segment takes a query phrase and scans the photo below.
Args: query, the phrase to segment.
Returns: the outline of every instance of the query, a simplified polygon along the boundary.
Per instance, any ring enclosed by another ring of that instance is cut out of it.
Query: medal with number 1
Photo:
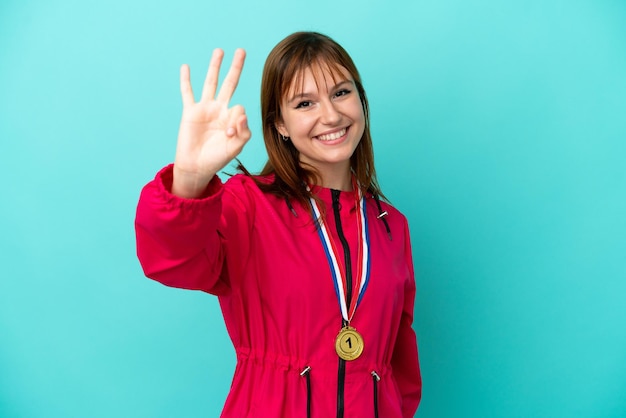
[[[356,329],[348,325],[341,329],[336,338],[335,345],[335,349],[339,357],[345,360],[350,361],[358,358],[362,354],[364,347],[363,338],[356,330]]]
[[[349,361],[357,359],[362,353],[364,349],[363,337],[349,324],[368,285],[370,269],[369,262],[369,240],[365,202],[357,183],[353,180],[353,187],[357,192],[356,197],[358,209],[356,213],[359,234],[358,239],[358,256],[356,282],[357,297],[351,299],[349,307],[347,302],[348,286],[348,281],[341,269],[338,260],[339,254],[334,244],[326,225],[323,221],[317,204],[313,198],[310,199],[314,218],[319,220],[318,233],[326,254],[334,282],[336,292],[345,326],[339,332],[335,341],[335,350],[341,359]]]

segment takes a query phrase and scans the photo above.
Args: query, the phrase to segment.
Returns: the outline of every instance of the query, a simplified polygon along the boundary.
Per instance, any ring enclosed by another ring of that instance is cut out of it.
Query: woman
[[[141,192],[136,221],[138,255],[147,276],[169,286],[201,290],[218,296],[226,325],[237,355],[237,364],[230,392],[223,410],[222,417],[392,417],[413,417],[422,394],[415,333],[411,329],[415,291],[409,234],[405,216],[381,200],[375,176],[367,101],[358,72],[345,50],[331,39],[314,31],[291,34],[272,50],[264,67],[261,101],[264,139],[270,160],[258,177],[245,171],[222,183],[216,174],[237,156],[251,136],[243,106],[228,107],[243,67],[245,52],[237,49],[228,74],[218,92],[218,75],[224,52],[214,51],[199,103],[194,101],[187,65],[181,68],[182,116],[174,165],[164,168]]]

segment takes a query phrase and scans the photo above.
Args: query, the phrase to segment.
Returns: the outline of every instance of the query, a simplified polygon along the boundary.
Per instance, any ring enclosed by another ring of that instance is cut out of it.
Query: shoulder
[[[271,176],[252,176],[240,173],[230,177],[225,181],[223,186],[226,199],[232,199],[248,206],[253,205],[258,202],[267,200],[272,198],[269,194],[261,189],[260,184],[269,184],[273,181]]]
[[[259,188],[259,184],[270,184],[273,180],[273,176],[260,176],[256,175],[252,176],[240,173],[238,173],[228,178],[224,183],[224,187],[228,190],[232,191],[241,190],[247,190],[249,191],[263,193]]]

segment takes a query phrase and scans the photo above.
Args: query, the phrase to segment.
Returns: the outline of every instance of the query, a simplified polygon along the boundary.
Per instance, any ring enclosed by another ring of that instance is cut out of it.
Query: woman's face
[[[300,161],[313,166],[323,177],[325,173],[350,172],[350,159],[361,139],[365,128],[365,117],[360,97],[353,80],[345,68],[339,67],[342,73],[333,75],[325,64],[304,69],[300,80],[295,79],[281,103],[282,120],[275,125],[281,135],[290,137],[293,144],[300,154]]]

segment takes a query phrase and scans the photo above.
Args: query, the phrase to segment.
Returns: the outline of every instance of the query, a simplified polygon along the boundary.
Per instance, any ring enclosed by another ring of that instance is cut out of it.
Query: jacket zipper
[[[340,191],[332,189],[331,190],[333,209],[337,232],[344,251],[344,261],[347,284],[346,302],[348,307],[350,307],[352,295],[352,282],[351,259],[349,246],[343,232],[340,216],[340,203],[339,201]],[[344,418],[344,398],[346,361],[340,358],[339,357],[338,374],[337,409],[337,418]],[[348,325],[346,320],[342,319],[342,328]]]
[[[378,409],[378,382],[380,381],[380,377],[377,373],[376,371],[372,371],[371,373],[373,380],[373,384],[374,414],[375,418],[379,418]]]
[[[310,375],[311,367],[307,366],[300,374],[301,377],[305,377],[306,379],[307,395],[306,413],[306,417],[309,418],[311,417],[311,384]]]

